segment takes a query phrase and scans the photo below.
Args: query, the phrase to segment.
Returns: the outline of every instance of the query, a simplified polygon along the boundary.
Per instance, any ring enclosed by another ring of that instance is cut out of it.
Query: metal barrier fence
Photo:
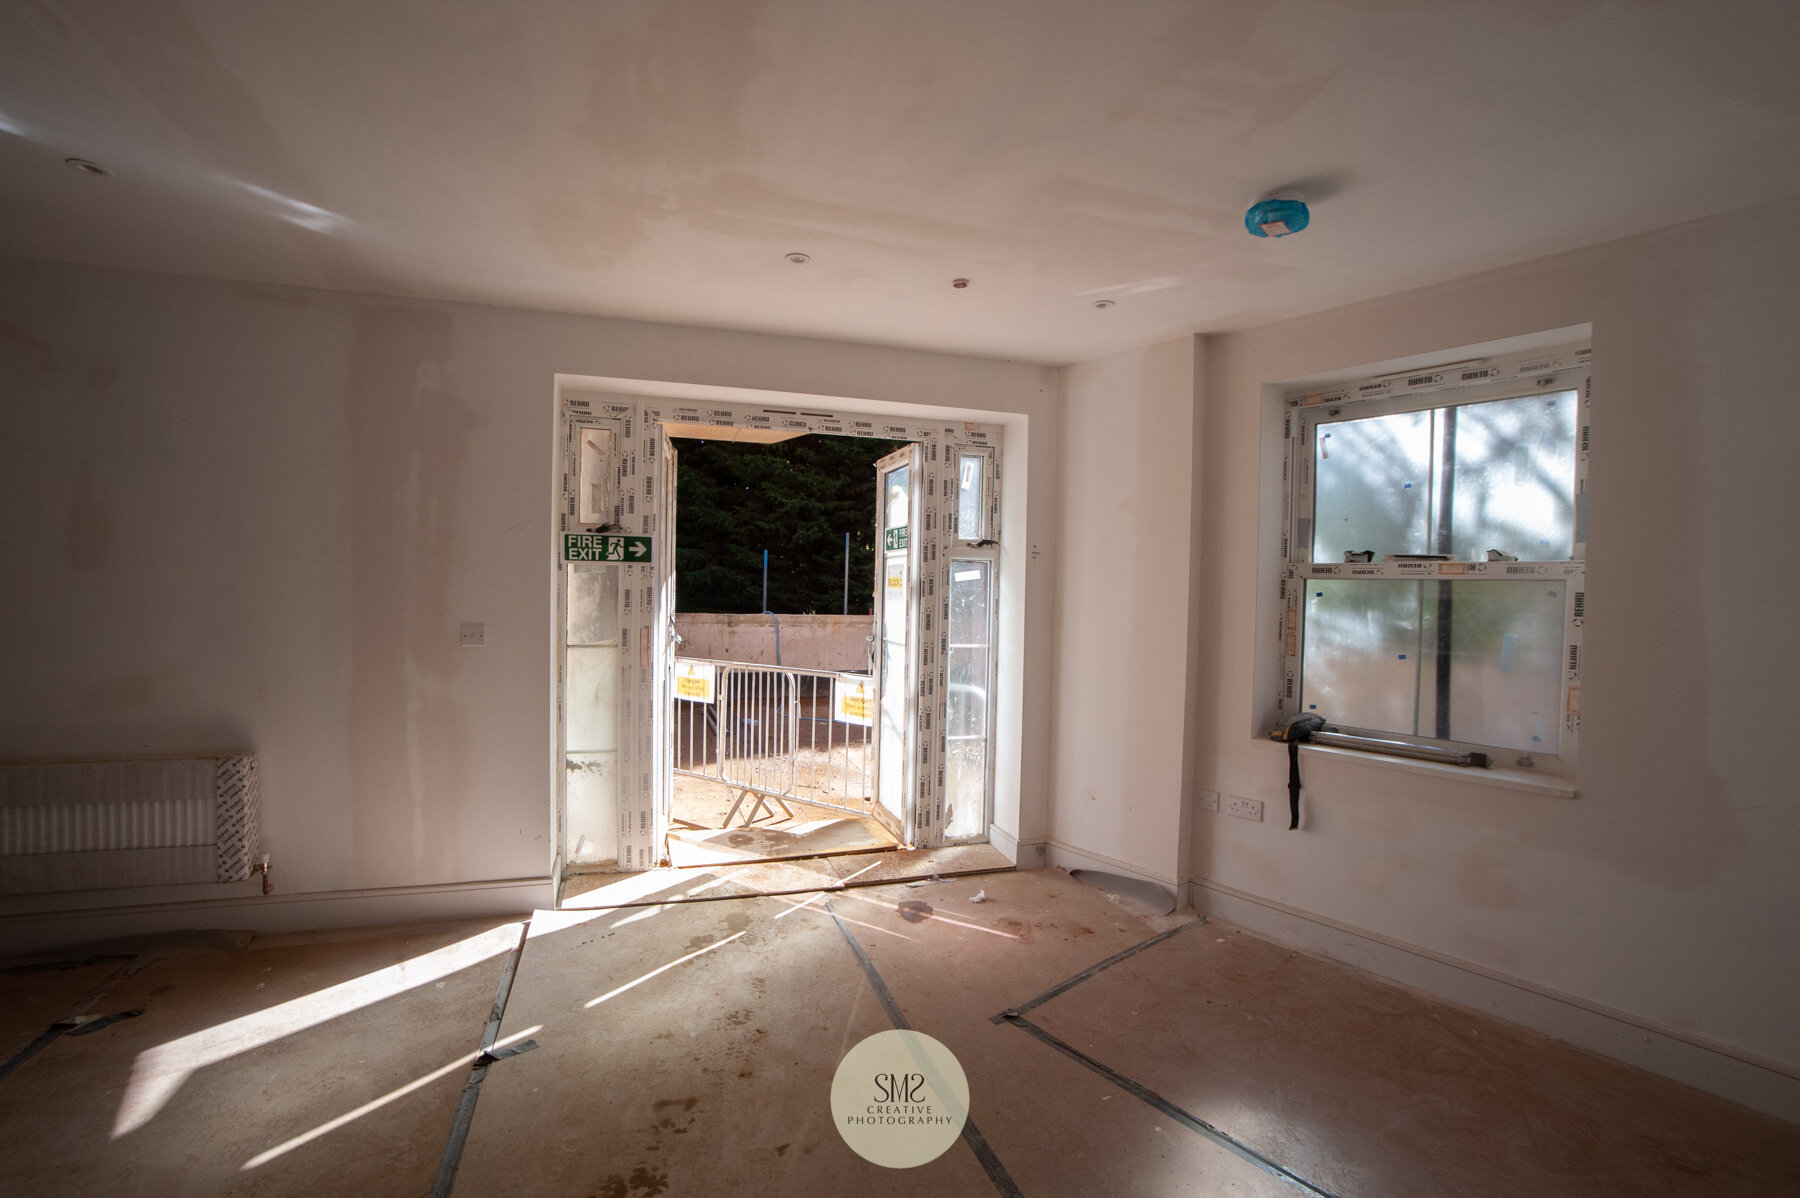
[[[791,816],[784,798],[861,815],[869,812],[873,797],[872,695],[857,717],[854,699],[847,720],[835,700],[835,687],[869,688],[868,676],[768,665],[682,658],[676,662],[674,771],[679,775],[722,783],[740,791],[724,823],[728,825],[749,796],[757,796],[743,822],[749,824],[771,799]]]

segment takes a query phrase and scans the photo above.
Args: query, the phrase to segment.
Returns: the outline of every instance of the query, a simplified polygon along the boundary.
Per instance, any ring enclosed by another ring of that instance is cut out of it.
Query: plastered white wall
[[[1187,337],[1069,367],[1065,372],[1061,560],[1058,577],[1055,767],[1050,833],[1053,844],[1081,850],[1169,883],[1183,880],[1183,759],[1189,650],[1190,535],[1192,522],[1197,341]]]
[[[1800,788],[1794,785],[1782,686],[1800,670],[1795,598],[1800,591],[1800,489],[1790,457],[1800,437],[1791,353],[1800,307],[1800,202],[1786,202],[1208,341],[1199,479],[1206,565],[1195,594],[1203,645],[1193,712],[1201,733],[1193,785],[1285,807],[1285,751],[1253,737],[1274,680],[1258,673],[1257,641],[1272,642],[1279,489],[1268,484],[1280,436],[1263,384],[1591,321],[1594,349],[1589,564],[1579,796],[1572,801],[1315,756],[1305,767],[1305,830],[1193,812],[1192,876],[1785,1064],[1800,1067],[1796,990],[1800,977]]]
[[[1054,529],[1056,372],[1050,368],[839,343],[14,261],[0,263],[0,543],[7,576],[0,607],[0,757],[160,754],[246,747],[261,755],[265,838],[283,894],[545,876],[550,871],[553,392],[557,372],[976,408],[1028,416],[1035,471],[1020,533]],[[1050,586],[1026,605],[1022,758],[1010,823],[1039,822],[1048,752]],[[459,623],[486,623],[486,647],[459,648]]]

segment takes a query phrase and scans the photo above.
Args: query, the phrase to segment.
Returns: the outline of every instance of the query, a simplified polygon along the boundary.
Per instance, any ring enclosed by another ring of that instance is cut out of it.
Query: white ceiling
[[[0,7],[0,254],[838,338],[1062,364],[1193,331],[1240,328],[1800,192],[1800,5],[1793,0],[1487,0],[713,0],[707,2],[472,0],[130,0],[52,4],[10,0]],[[1245,206],[1283,184],[1313,202],[1313,228],[1280,242],[1252,238],[1241,226]],[[72,154],[110,167],[112,178],[82,176],[62,164]]]

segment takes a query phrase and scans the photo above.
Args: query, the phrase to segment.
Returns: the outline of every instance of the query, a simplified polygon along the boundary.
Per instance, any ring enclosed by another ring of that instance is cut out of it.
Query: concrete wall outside
[[[870,637],[873,626],[870,615],[778,614],[781,665],[843,672],[868,671],[870,662]],[[678,613],[675,618],[676,629],[683,641],[680,656],[776,665],[776,623],[766,614]]]

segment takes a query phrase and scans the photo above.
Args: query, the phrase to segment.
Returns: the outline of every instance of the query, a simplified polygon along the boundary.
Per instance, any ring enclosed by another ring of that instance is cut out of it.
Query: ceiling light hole
[[[797,251],[785,254],[785,260],[790,263],[796,265],[804,265],[810,261],[810,255],[806,253]]]
[[[952,279],[951,286],[956,289],[965,289],[970,285],[970,280],[965,278]]]
[[[65,159],[65,164],[72,169],[85,174],[103,177],[110,177],[113,172],[109,169],[93,161],[77,157],[70,157]]]
[[[1100,299],[1093,301],[1092,306],[1096,309],[1104,310],[1112,308],[1116,306],[1116,301],[1109,299]]]

